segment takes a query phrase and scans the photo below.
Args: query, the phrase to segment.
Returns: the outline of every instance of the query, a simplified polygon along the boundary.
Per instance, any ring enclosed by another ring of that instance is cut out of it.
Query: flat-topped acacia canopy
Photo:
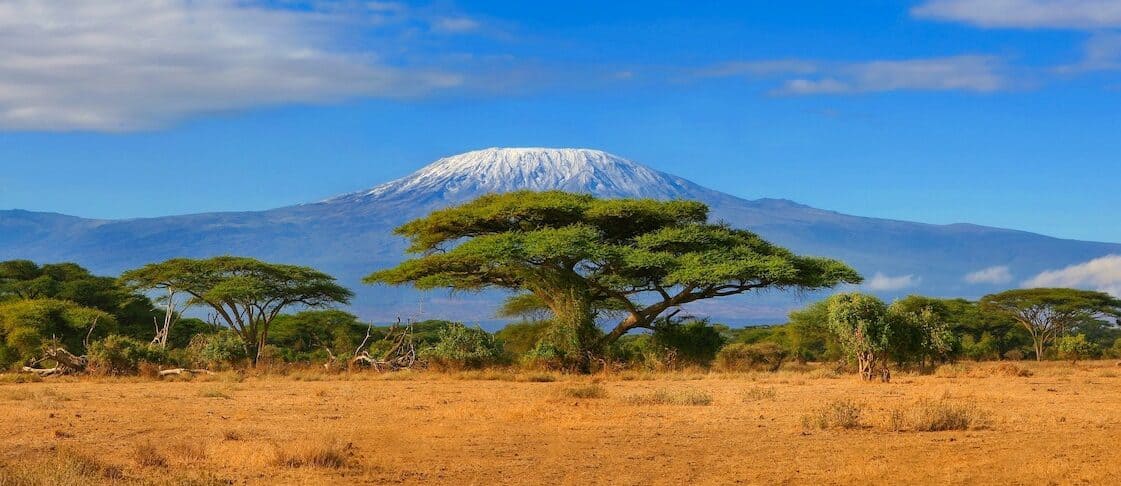
[[[500,288],[531,293],[550,308],[558,325],[570,327],[570,351],[586,354],[636,328],[649,328],[659,316],[690,302],[766,288],[812,290],[862,281],[857,272],[838,260],[800,256],[766,241],[751,232],[708,222],[708,207],[701,202],[642,199],[598,199],[593,196],[556,191],[540,192],[525,191],[487,195],[456,207],[440,210],[397,228],[396,233],[410,239],[409,252],[419,256],[366,277],[366,283],[409,284],[421,289],[444,288],[467,291]],[[594,327],[596,309],[621,309],[626,317],[604,336]]]

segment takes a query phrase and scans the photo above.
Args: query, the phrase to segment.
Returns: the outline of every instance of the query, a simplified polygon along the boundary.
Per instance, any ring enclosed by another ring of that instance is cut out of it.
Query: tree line
[[[816,291],[862,282],[858,273],[840,261],[794,254],[747,231],[708,222],[708,208],[698,202],[610,199],[553,191],[487,195],[466,204],[434,212],[395,230],[410,241],[411,259],[368,275],[366,283],[473,291],[496,288],[511,292],[499,314],[520,320],[494,334],[448,321],[427,321],[409,326],[424,359],[435,366],[470,367],[515,363],[585,372],[608,363],[649,367],[714,366],[731,369],[779,367],[784,360],[845,361],[868,380],[893,368],[924,368],[959,359],[1081,358],[1121,353],[1117,324],[1121,302],[1105,293],[1070,289],[1016,289],[972,301],[911,296],[888,304],[866,293],[842,293],[792,313],[787,324],[736,329],[683,315],[682,307],[694,302],[765,289]],[[348,304],[353,295],[331,276],[308,267],[264,262],[246,257],[226,256],[202,259],[177,258],[126,271],[118,278],[96,276],[74,263],[42,264],[21,260],[0,262],[0,368],[17,367],[44,361],[45,348],[89,358],[94,368],[133,373],[141,364],[191,366],[254,366],[263,361],[339,363],[339,358],[386,345],[394,326],[374,326],[334,307]],[[187,308],[209,316],[207,320],[185,317]]]

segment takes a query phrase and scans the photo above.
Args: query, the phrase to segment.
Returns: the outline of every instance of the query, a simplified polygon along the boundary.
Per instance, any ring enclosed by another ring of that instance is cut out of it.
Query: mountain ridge
[[[0,259],[25,258],[40,261],[75,261],[97,272],[113,274],[142,264],[178,256],[199,257],[234,254],[315,266],[338,276],[343,283],[359,291],[353,309],[365,318],[385,319],[414,307],[419,297],[431,300],[424,308],[450,318],[491,320],[496,299],[493,293],[445,298],[404,289],[362,286],[360,277],[376,269],[392,265],[404,258],[404,241],[392,234],[392,228],[432,210],[471,199],[485,192],[527,189],[560,189],[611,197],[691,198],[709,204],[713,219],[755,231],[767,239],[800,253],[841,258],[869,277],[879,274],[900,287],[871,289],[887,297],[918,291],[929,295],[971,297],[1012,285],[1044,270],[1059,268],[1121,251],[1119,244],[1060,239],[1024,231],[961,223],[942,225],[855,216],[776,198],[749,200],[706,188],[684,178],[659,171],[612,154],[592,149],[486,148],[440,159],[411,174],[370,188],[314,202],[260,211],[231,211],[117,220],[95,219],[22,210],[0,211]],[[783,295],[762,294],[701,306],[704,311],[718,318],[777,319],[798,303]],[[992,266],[1008,266],[1018,280],[986,286],[963,281],[966,274]]]

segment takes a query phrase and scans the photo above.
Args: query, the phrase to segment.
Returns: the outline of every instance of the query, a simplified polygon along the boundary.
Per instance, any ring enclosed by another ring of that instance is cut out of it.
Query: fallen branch
[[[42,368],[35,368],[28,366],[24,366],[22,369],[23,372],[34,373],[41,377],[51,376],[65,374],[65,369],[58,367],[44,369]]]
[[[215,373],[205,369],[192,369],[178,368],[176,369],[162,370],[158,372],[158,376],[162,377],[166,376],[175,375],[181,375],[185,373],[190,374],[204,374],[211,375]]]

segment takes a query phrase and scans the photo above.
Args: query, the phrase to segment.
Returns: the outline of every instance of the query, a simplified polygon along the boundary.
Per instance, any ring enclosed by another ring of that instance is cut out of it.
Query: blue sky
[[[108,218],[267,208],[318,200],[404,175],[439,157],[489,146],[585,147],[602,149],[745,198],[778,197],[852,214],[940,223],[971,222],[1081,239],[1121,241],[1116,213],[1121,203],[1121,0],[956,0],[825,2],[589,2],[389,2],[124,0],[109,2],[15,0],[0,11],[0,206]]]

